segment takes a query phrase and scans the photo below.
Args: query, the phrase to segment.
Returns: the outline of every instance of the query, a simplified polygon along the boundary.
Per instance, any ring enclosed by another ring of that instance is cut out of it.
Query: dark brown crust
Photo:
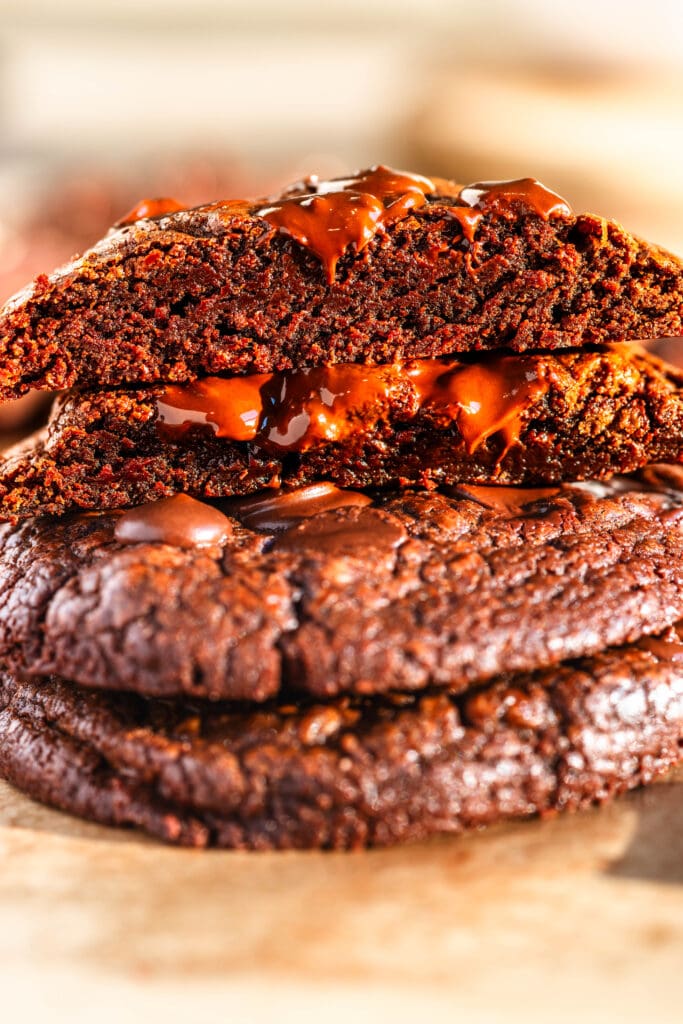
[[[17,528],[0,527],[0,655],[10,670],[40,675],[54,673],[85,685],[162,695],[184,693],[205,697],[264,700],[289,687],[324,695],[448,686],[455,691],[504,671],[531,670],[660,631],[683,614],[683,495],[680,491],[620,490],[624,483],[567,487],[514,511],[494,510],[471,498],[420,493],[375,498],[375,508],[349,507],[314,515],[284,535],[257,533],[234,521],[232,535],[222,550],[181,549],[163,544],[119,544],[112,539],[116,513],[29,521]],[[321,528],[338,530],[332,549],[321,542]],[[670,469],[674,486],[680,487],[680,473]]]
[[[203,374],[260,372],[332,362],[385,362],[506,346],[516,350],[564,347],[683,334],[683,265],[677,258],[626,233],[619,225],[591,215],[543,219],[517,200],[496,199],[488,205],[471,244],[464,239],[458,220],[449,211],[457,204],[458,186],[446,186],[424,206],[377,236],[358,257],[350,253],[340,261],[335,282],[328,286],[318,258],[253,214],[248,204],[222,211],[212,206],[143,221],[113,232],[86,255],[48,277],[43,275],[6,305],[0,317],[0,396],[11,397],[33,387],[59,390],[80,383],[99,385],[193,379]]]
[[[531,371],[545,374],[548,390],[525,410],[519,440],[505,453],[505,437],[497,432],[470,453],[456,425],[446,429],[426,408],[414,419],[410,396],[395,395],[384,421],[366,430],[361,423],[354,437],[300,454],[272,455],[253,444],[216,438],[207,428],[192,428],[180,440],[164,438],[157,425],[156,398],[164,389],[72,392],[57,403],[47,431],[0,462],[0,518],[126,507],[181,492],[208,498],[249,494],[261,488],[282,484],[297,486],[325,478],[345,487],[414,485],[431,487],[463,482],[540,485],[566,480],[597,479],[634,470],[650,462],[677,461],[683,453],[683,373],[625,345],[606,350],[526,356]]]
[[[366,700],[343,698],[324,704],[294,703],[257,709],[147,701],[130,696],[89,693],[59,680],[18,681],[6,674],[0,676],[0,774],[34,798],[104,824],[135,825],[167,841],[196,846],[214,845],[250,849],[291,848],[349,848],[422,838],[435,832],[457,832],[507,819],[583,807],[649,781],[680,760],[683,737],[683,666],[679,636],[673,631],[651,646],[614,649],[543,672],[504,678],[459,699],[442,694]]]

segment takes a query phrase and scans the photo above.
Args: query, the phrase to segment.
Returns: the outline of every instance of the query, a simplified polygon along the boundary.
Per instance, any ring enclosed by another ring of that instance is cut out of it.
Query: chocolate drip
[[[129,225],[139,220],[158,217],[183,210],[185,207],[176,200],[172,198],[163,197],[152,199],[148,198],[140,200],[123,218],[116,222],[116,227],[121,227]]]
[[[541,217],[548,219],[553,216],[571,216],[572,212],[568,202],[534,178],[473,183],[464,187],[459,194],[459,199],[464,205],[474,208],[482,208],[495,199],[502,198],[506,200],[513,198],[519,199]]]
[[[567,201],[532,177],[519,179],[473,183],[462,188],[458,197],[463,206],[452,207],[450,213],[458,220],[467,239],[473,241],[475,232],[485,213],[487,206],[497,200],[517,200],[545,220],[555,216],[572,216],[572,210]]]
[[[228,518],[219,510],[184,494],[179,494],[172,497],[133,508],[123,514],[117,521],[114,532],[115,539],[123,543],[162,543],[187,548],[221,545],[230,536],[231,528]]]
[[[252,441],[269,452],[303,451],[369,431],[389,415],[394,402],[403,421],[411,420],[423,409],[445,428],[456,425],[470,454],[494,434],[501,434],[504,446],[500,459],[519,439],[526,412],[547,390],[543,360],[533,356],[505,356],[472,365],[454,359],[417,361],[372,367],[359,364],[341,364],[279,374],[234,378],[206,378],[189,385],[170,385],[157,400],[158,427],[164,435],[179,440],[194,424],[210,429],[216,436],[237,441]]]
[[[169,385],[157,401],[158,419],[163,428],[163,433],[171,437],[182,436],[191,425],[196,424],[208,426],[216,436],[237,441],[250,441],[256,439],[264,406],[263,389],[274,377],[270,374],[231,378],[207,377],[186,385]]]
[[[289,374],[278,375],[263,393],[263,414],[259,429],[266,448],[276,451],[304,451],[327,441],[341,441],[381,418],[395,393],[401,388],[403,375],[395,366],[367,367],[351,364],[315,368]]]
[[[312,177],[302,183],[302,192],[291,191],[256,210],[256,214],[312,251],[321,260],[329,283],[334,282],[338,260],[350,249],[360,253],[376,234],[424,204],[426,195],[435,191],[433,182],[421,176],[394,170],[380,165],[358,173],[348,178],[325,181]]]
[[[262,218],[312,252],[320,259],[329,284],[334,283],[338,260],[348,252],[360,253],[377,234],[426,204],[426,196],[437,193],[437,184],[425,177],[379,165],[345,178],[320,181],[316,176],[311,176],[277,196],[256,206],[243,200],[223,200],[197,208],[205,213],[215,211],[218,216],[250,215]],[[471,242],[487,207],[497,200],[521,202],[540,217],[571,216],[571,208],[563,198],[532,177],[506,181],[479,182],[462,187],[458,197],[460,205],[449,207],[449,214],[458,221],[466,238]],[[157,217],[185,209],[177,200],[167,198],[143,199],[115,226],[122,227],[141,219]]]
[[[452,364],[446,372],[438,374],[439,361],[427,361],[422,368],[418,363],[411,375],[418,391],[420,407],[428,407],[443,411],[446,416],[454,418],[465,443],[468,453],[472,454],[492,435],[500,432],[504,441],[504,448],[500,456],[500,460],[519,439],[525,413],[529,406],[545,393],[547,386],[542,377],[542,364],[522,357],[503,357],[489,362],[466,365]]]

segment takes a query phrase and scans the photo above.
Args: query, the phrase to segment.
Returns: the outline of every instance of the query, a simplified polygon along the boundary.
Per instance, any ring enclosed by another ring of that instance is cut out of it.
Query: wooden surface
[[[598,811],[499,828],[481,834],[359,854],[194,852],[168,848],[128,832],[102,829],[42,808],[0,783],[0,980],[4,1021],[96,1021],[100,1024],[135,1021],[324,1022],[397,1021],[538,1022],[591,1021],[680,1022],[683,963],[683,772]]]

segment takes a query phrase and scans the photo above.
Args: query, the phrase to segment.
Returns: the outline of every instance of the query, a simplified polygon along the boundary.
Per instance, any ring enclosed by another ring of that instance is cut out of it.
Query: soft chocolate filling
[[[169,385],[157,400],[158,428],[163,435],[176,440],[198,425],[227,440],[253,442],[263,449],[281,453],[288,451],[304,452],[330,442],[339,442],[354,434],[368,432],[386,418],[392,404],[400,404],[402,420],[408,421],[427,409],[433,422],[443,427],[456,425],[470,454],[494,434],[500,434],[504,442],[503,454],[518,441],[526,410],[544,394],[547,388],[543,359],[515,355],[470,364],[456,359],[421,360],[385,365],[340,364],[289,372],[230,378],[208,377],[186,385]]]

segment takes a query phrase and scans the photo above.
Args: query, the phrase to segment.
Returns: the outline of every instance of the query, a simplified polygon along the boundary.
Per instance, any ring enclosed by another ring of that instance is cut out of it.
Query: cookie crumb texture
[[[360,252],[349,250],[337,261],[331,281],[317,255],[262,217],[263,203],[220,203],[135,222],[113,231],[85,255],[16,295],[0,313],[0,396],[10,398],[32,387],[60,390],[73,386],[192,380],[203,375],[259,373],[341,362],[383,363],[505,347],[520,351],[683,334],[683,264],[674,256],[628,234],[618,225],[591,214],[543,216],[520,195],[493,194],[476,216],[464,199],[469,189],[438,181],[432,194],[373,236]]]
[[[674,629],[664,636],[532,674],[508,676],[462,697],[438,693],[337,699],[321,704],[295,698],[256,709],[237,706],[148,700],[131,695],[95,694],[56,679],[26,680],[0,675],[0,774],[36,799],[101,823],[136,826],[167,841],[190,846],[217,846],[250,849],[363,847],[480,827],[508,819],[581,808],[653,779],[678,761],[683,733],[683,645]]]

